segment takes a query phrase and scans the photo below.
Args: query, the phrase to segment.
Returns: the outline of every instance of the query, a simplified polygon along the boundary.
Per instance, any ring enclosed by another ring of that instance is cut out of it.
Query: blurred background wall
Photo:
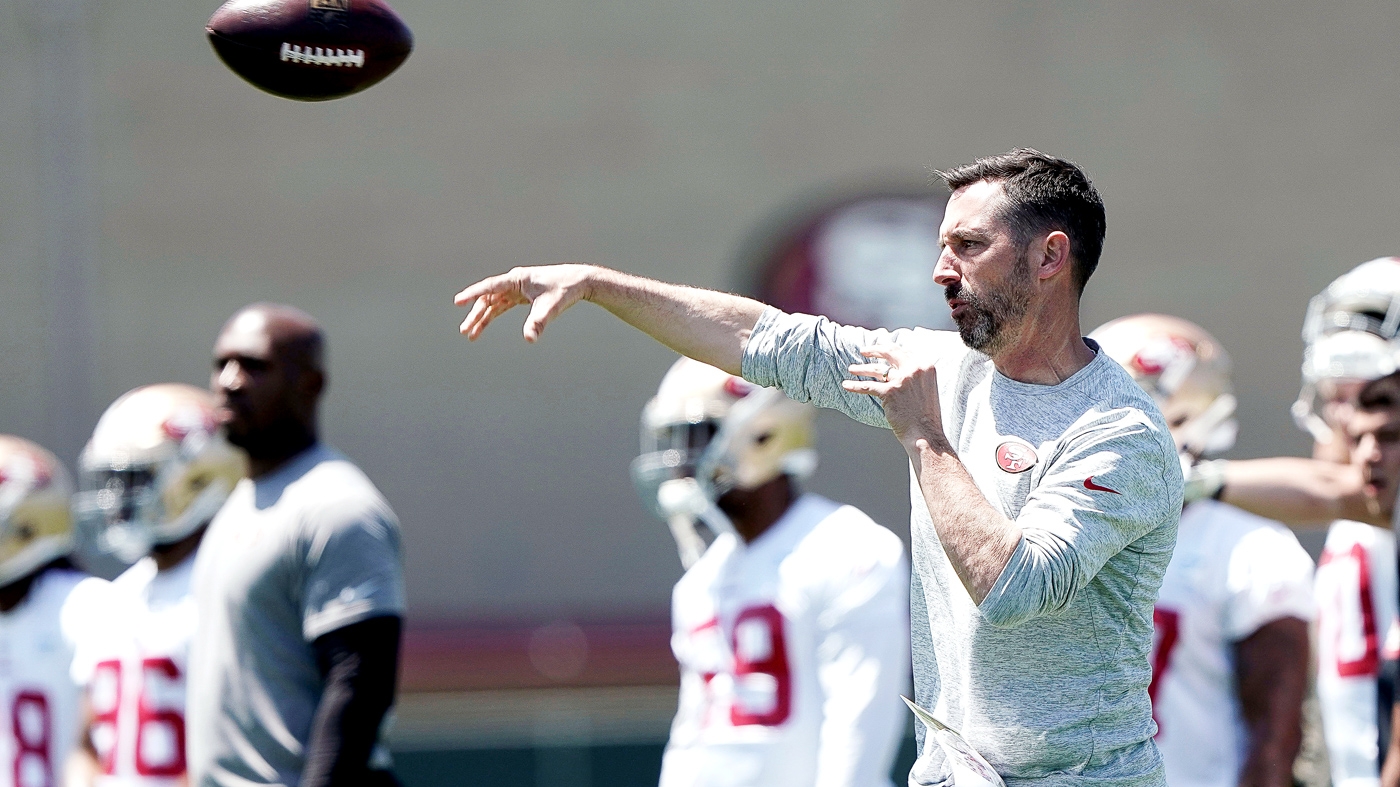
[[[102,407],[143,382],[207,380],[209,347],[223,319],[246,302],[267,298],[297,304],[324,320],[331,342],[331,384],[324,415],[327,435],[379,483],[405,524],[411,620],[422,627],[447,621],[652,620],[664,627],[670,588],[681,572],[668,536],[638,505],[627,478],[640,409],[673,357],[593,306],[572,311],[535,346],[524,345],[513,313],[473,345],[457,336],[452,294],[464,284],[519,264],[580,260],[707,287],[739,288],[754,278],[742,260],[757,228],[815,195],[882,182],[921,183],[932,168],[1027,144],[1085,165],[1106,199],[1110,227],[1102,265],[1085,295],[1085,329],[1124,313],[1157,309],[1195,320],[1222,338],[1235,358],[1243,434],[1234,456],[1303,452],[1307,445],[1286,414],[1297,389],[1301,321],[1307,298],[1354,263],[1398,251],[1400,61],[1393,57],[1400,7],[1385,0],[1346,2],[949,2],[798,0],[734,2],[396,0],[417,37],[417,51],[397,74],[364,94],[324,104],[298,104],[259,93],[221,66],[202,36],[212,2],[0,0],[0,429],[39,440],[71,463]],[[908,534],[904,456],[890,436],[827,416],[816,489],[861,506],[894,530]]]

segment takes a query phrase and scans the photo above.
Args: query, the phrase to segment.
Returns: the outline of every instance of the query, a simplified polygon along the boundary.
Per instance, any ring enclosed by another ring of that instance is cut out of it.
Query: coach
[[[187,692],[189,770],[194,787],[247,787],[252,784],[291,787],[372,787],[397,783],[386,769],[388,753],[376,745],[382,719],[393,702],[404,595],[398,522],[385,500],[357,467],[317,439],[317,409],[325,381],[323,332],[310,316],[289,306],[257,304],[242,310],[227,321],[216,342],[211,383],[228,439],[248,453],[250,477],[240,482],[210,525],[196,561],[192,581],[199,619]]]
[[[874,331],[833,324],[820,317],[786,314],[743,297],[660,283],[582,264],[519,269],[473,284],[456,296],[459,305],[475,302],[461,329],[472,340],[503,311],[530,302],[524,338],[534,342],[551,319],[579,300],[590,300],[685,355],[894,432],[911,459],[913,575],[911,600],[916,699],[965,735],[1011,785],[1093,784],[1097,787],[1164,784],[1149,700],[1152,605],[1173,549],[1183,484],[1172,439],[1155,405],[1119,366],[1080,333],[1079,298],[1100,254],[1105,228],[1102,200],[1074,163],[1022,148],[942,173],[952,193],[940,233],[944,247],[933,274],[952,307],[958,333],[923,330]],[[951,772],[939,747],[924,735],[910,784],[946,783]]]

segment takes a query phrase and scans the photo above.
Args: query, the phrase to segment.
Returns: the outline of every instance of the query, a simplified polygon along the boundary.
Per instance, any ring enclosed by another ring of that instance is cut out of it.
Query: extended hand
[[[463,306],[475,300],[468,315],[458,329],[473,342],[494,319],[517,305],[532,304],[523,329],[524,338],[529,342],[537,342],[545,326],[559,314],[588,295],[593,266],[572,264],[534,267],[517,267],[506,273],[484,279],[459,292],[454,299],[456,305]]]
[[[881,400],[887,420],[895,434],[907,447],[921,439],[940,446],[947,441],[942,429],[937,377],[932,359],[918,360],[905,349],[895,345],[882,345],[863,349],[862,355],[880,362],[849,365],[851,375],[875,379],[843,380],[843,388],[852,393],[872,395]]]

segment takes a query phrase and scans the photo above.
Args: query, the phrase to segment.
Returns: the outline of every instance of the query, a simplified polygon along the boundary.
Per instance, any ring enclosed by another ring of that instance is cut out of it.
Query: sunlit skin
[[[1355,443],[1353,453],[1354,463],[1361,468],[1365,493],[1380,516],[1387,518],[1393,517],[1396,493],[1400,485],[1400,415],[1392,411],[1363,411],[1354,415],[1348,430]]]
[[[320,358],[321,332],[313,319],[298,310],[266,303],[246,307],[227,322],[215,343],[210,389],[215,394],[217,413],[231,443],[244,449],[249,457],[250,477],[257,478],[271,472],[317,440],[317,406],[326,381]]]

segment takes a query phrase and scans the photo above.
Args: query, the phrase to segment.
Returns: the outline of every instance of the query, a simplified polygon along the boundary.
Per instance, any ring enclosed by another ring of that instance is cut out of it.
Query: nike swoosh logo
[[[1121,494],[1116,490],[1094,483],[1093,476],[1089,476],[1084,480],[1083,484],[1086,489],[1094,491],[1102,491],[1114,494]]]

